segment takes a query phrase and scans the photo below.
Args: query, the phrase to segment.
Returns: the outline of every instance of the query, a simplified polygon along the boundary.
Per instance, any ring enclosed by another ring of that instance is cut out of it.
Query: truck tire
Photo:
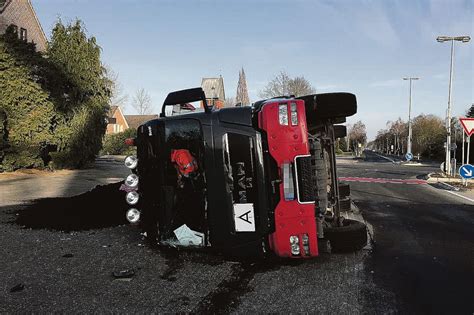
[[[320,141],[316,140],[312,142],[312,150],[313,162],[312,169],[314,176],[314,192],[317,204],[316,204],[319,209],[320,213],[324,214],[326,212],[328,203],[327,182],[327,169],[326,162],[324,158],[325,157]]]
[[[357,103],[355,95],[350,93],[325,93],[321,94],[315,94],[298,97],[298,99],[303,99],[305,102],[306,114],[309,126],[313,120],[332,119],[343,117],[348,117],[354,115],[357,111]]]
[[[365,224],[359,221],[348,219],[343,219],[343,226],[337,227],[329,227],[325,228],[324,233],[325,237],[330,241],[333,252],[352,252],[357,251],[363,248],[367,243],[367,229]]]
[[[346,126],[342,125],[335,125],[334,128],[334,135],[335,139],[342,138],[346,137],[347,135],[347,130]]]

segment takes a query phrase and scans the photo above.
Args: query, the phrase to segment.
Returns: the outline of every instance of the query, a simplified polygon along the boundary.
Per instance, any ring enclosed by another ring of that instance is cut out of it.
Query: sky
[[[154,112],[159,112],[165,97],[171,91],[200,86],[202,77],[224,77],[226,96],[235,97],[239,70],[244,67],[251,101],[259,100],[259,93],[272,78],[284,70],[291,76],[305,76],[319,93],[336,92],[354,92],[358,101],[358,113],[347,120],[350,125],[360,119],[366,126],[369,140],[375,138],[377,131],[386,127],[386,123],[401,118],[406,121],[408,116],[409,83],[401,78],[409,76],[420,77],[413,83],[412,98],[412,117],[423,113],[446,117],[450,62],[450,43],[438,43],[435,38],[440,35],[456,36],[465,35],[474,36],[473,0],[433,0],[429,1],[399,0],[372,1],[368,0],[285,1],[281,0],[184,0],[178,1],[166,0],[31,0],[47,37],[59,16],[65,24],[78,18],[83,21],[89,36],[95,36],[102,49],[102,61],[116,72],[130,101],[137,90],[143,87],[152,98]],[[455,42],[455,49],[452,116],[462,116],[473,102],[474,81],[473,40],[468,43]],[[129,104],[124,112],[135,115],[133,107]]]

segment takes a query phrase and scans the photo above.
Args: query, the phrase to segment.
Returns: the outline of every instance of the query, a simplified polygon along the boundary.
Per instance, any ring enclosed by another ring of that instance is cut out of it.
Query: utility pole
[[[409,103],[408,122],[408,130],[407,149],[407,153],[412,153],[412,127],[411,118],[412,98],[412,81],[415,80],[419,80],[419,78],[417,77],[406,77],[402,79],[405,80],[409,80]]]
[[[446,122],[447,133],[446,148],[445,171],[447,175],[452,175],[451,164],[451,117],[452,95],[452,88],[454,65],[454,41],[460,41],[466,43],[470,41],[470,36],[458,36],[454,37],[450,36],[438,36],[437,41],[441,43],[449,41],[451,42],[451,48],[450,71],[449,83],[448,98],[448,104]]]

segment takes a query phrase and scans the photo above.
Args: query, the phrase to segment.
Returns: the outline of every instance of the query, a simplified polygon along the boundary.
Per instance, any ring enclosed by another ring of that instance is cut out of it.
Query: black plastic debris
[[[70,253],[66,253],[68,254],[64,254],[62,257],[66,258],[70,258],[74,257],[74,255]]]
[[[135,274],[135,273],[133,269],[126,269],[122,270],[114,271],[112,274],[115,279],[131,279]]]
[[[10,289],[10,293],[19,292],[23,290],[24,290],[24,284],[20,283],[16,285]]]

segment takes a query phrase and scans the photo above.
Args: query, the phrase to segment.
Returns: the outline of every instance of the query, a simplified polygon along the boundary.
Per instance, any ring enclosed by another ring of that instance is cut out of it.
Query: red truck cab
[[[258,115],[258,123],[260,128],[265,131],[268,145],[268,152],[277,163],[279,175],[282,180],[280,184],[280,200],[275,210],[275,231],[269,235],[269,246],[278,256],[287,257],[310,257],[318,255],[315,204],[314,200],[304,201],[300,199],[300,186],[297,177],[299,173],[297,166],[297,158],[310,158],[304,101],[295,99],[272,99],[263,104]],[[304,185],[313,185],[309,181]]]

